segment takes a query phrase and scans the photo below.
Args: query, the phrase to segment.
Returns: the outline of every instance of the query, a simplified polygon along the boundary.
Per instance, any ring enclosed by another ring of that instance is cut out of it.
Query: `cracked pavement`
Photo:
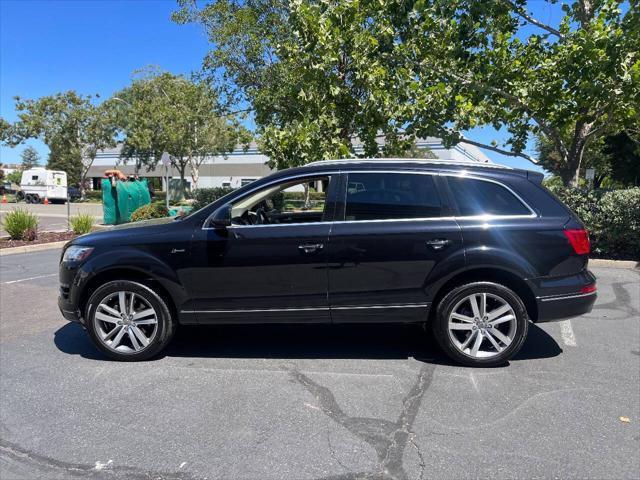
[[[492,369],[469,369],[449,364],[426,333],[414,326],[239,326],[182,328],[164,356],[155,361],[132,364],[112,362],[99,355],[79,326],[64,322],[56,308],[56,276],[22,280],[57,273],[58,250],[0,257],[0,479],[292,479],[351,479],[570,478],[636,479],[640,470],[640,271],[596,268],[600,296],[592,313],[570,320],[577,346],[564,345],[559,323],[533,325],[523,350],[509,366]]]

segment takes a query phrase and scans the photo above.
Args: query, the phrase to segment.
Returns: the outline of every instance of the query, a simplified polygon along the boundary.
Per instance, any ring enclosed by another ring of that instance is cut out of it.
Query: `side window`
[[[462,216],[486,215],[527,215],[531,214],[530,210],[516,197],[508,190],[501,185],[491,182],[468,178],[448,177],[448,181],[455,201]]]
[[[323,221],[325,212],[326,196],[330,178],[327,176],[314,178],[307,178],[274,185],[255,192],[239,200],[232,205],[232,224],[237,225],[310,223]]]
[[[432,175],[401,173],[350,173],[348,177],[345,212],[345,220],[351,221],[366,220],[415,218],[440,217],[442,209],[441,203]]]

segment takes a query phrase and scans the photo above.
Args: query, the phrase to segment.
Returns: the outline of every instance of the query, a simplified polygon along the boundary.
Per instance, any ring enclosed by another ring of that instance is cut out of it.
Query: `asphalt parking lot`
[[[569,478],[638,479],[640,470],[640,271],[605,268],[593,269],[599,280],[599,298],[593,313],[567,322],[533,325],[523,350],[508,366],[492,369],[470,369],[451,365],[422,330],[412,326],[247,326],[182,328],[164,356],[154,361],[132,364],[112,362],[99,355],[79,326],[65,322],[56,308],[58,250],[0,257],[0,479],[20,478],[165,479],[352,479]]]

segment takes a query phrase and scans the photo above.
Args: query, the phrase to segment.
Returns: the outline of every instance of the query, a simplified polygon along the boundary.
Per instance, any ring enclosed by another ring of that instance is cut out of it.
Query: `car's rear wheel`
[[[490,282],[475,282],[457,287],[444,297],[437,307],[436,315],[432,328],[437,341],[447,355],[454,360],[468,366],[489,367],[503,364],[513,357],[520,349],[525,341],[528,329],[528,318],[524,304],[515,292],[502,285]]]
[[[118,360],[127,361],[146,360],[158,354],[170,341],[175,330],[175,323],[165,302],[160,295],[144,284],[126,280],[110,281],[97,289],[91,296],[87,304],[86,327],[96,346],[109,357]]]

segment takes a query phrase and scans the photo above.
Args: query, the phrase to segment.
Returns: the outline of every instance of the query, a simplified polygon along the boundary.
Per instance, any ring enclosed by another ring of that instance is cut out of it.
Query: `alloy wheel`
[[[461,353],[474,358],[490,358],[499,354],[509,347],[515,337],[517,326],[516,314],[508,302],[499,296],[491,293],[475,293],[465,297],[457,303],[451,311],[448,320],[448,333],[455,346]]]
[[[95,330],[100,341],[109,349],[119,353],[139,353],[146,349],[154,340],[158,327],[158,319],[156,311],[147,300],[140,295],[130,291],[119,291],[108,295],[99,303],[95,311],[94,318]]]

